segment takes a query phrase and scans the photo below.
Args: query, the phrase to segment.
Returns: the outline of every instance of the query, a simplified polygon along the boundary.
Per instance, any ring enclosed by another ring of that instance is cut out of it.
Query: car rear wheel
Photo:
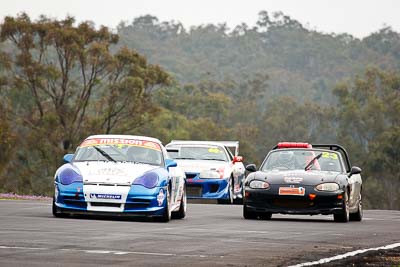
[[[343,207],[341,212],[337,214],[334,214],[334,221],[337,222],[348,222],[349,220],[350,215],[349,212],[349,205],[348,194],[347,191],[344,195],[343,203]]]
[[[361,221],[363,216],[362,198],[361,192],[360,191],[358,202],[358,209],[356,213],[351,213],[349,218],[351,222],[352,221]]]
[[[184,186],[183,192],[182,196],[179,210],[177,212],[173,212],[172,214],[172,218],[177,219],[183,219],[186,215],[187,203],[186,190],[186,186]]]
[[[248,206],[244,204],[243,207],[243,217],[246,219],[257,219],[257,213],[249,210],[247,207]]]

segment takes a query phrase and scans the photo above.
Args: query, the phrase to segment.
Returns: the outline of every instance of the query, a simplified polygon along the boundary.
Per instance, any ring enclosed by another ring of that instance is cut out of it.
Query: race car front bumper
[[[201,179],[196,177],[187,179],[186,180],[187,199],[229,199],[229,178],[215,179]]]
[[[165,195],[166,187],[156,187],[152,189],[148,189],[138,185],[127,187],[120,189],[116,186],[110,188],[108,193],[102,191],[93,187],[85,187],[81,184],[63,185],[59,183],[55,183],[55,205],[59,211],[67,213],[80,214],[117,215],[122,215],[157,216],[162,216],[164,211],[165,204],[167,200]],[[118,196],[118,198],[110,198],[102,199],[89,196],[97,194],[91,192],[100,192],[96,195],[109,196]],[[162,190],[164,194],[160,194]]]
[[[279,187],[267,189],[252,189],[248,187],[245,188],[245,195],[243,204],[247,207],[248,211],[260,213],[270,213],[293,214],[313,215],[322,214],[324,215],[341,213],[343,208],[343,191],[329,192],[322,192],[314,190],[314,188],[310,186],[305,186],[305,193],[303,196],[287,195],[279,195]]]

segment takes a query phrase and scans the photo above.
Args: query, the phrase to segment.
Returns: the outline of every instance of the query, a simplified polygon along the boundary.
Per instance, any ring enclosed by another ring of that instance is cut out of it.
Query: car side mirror
[[[65,154],[63,158],[63,162],[66,163],[71,163],[74,156],[74,154]]]
[[[234,156],[232,163],[233,162],[234,163],[239,162],[243,162],[243,157],[241,156]]]
[[[177,167],[177,162],[171,159],[166,159],[165,162],[165,166],[169,171],[169,168],[173,167]]]
[[[362,169],[358,167],[354,166],[351,168],[351,170],[349,176],[350,177],[355,174],[360,174],[362,171]]]
[[[257,170],[256,165],[254,164],[250,164],[246,166],[246,170],[250,172],[256,172]]]

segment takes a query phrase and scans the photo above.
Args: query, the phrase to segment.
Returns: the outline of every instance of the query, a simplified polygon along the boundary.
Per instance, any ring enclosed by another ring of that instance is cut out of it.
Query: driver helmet
[[[280,164],[289,164],[294,162],[294,152],[292,151],[283,151],[279,153],[278,162]]]

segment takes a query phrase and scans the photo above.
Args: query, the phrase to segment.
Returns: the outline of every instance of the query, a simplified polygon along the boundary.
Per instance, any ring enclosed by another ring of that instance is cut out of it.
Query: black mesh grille
[[[189,197],[200,197],[202,194],[202,186],[200,185],[189,185],[188,183],[186,190],[188,198]]]
[[[307,200],[289,199],[277,199],[273,201],[273,205],[284,208],[300,208],[298,209],[304,208],[308,208],[313,206],[313,203]]]
[[[91,202],[91,206],[96,206],[109,207],[113,207],[120,208],[121,206],[121,204],[119,203],[115,203],[99,202]]]
[[[198,177],[198,173],[185,173],[187,179],[192,179],[196,177],[197,175]]]
[[[211,184],[210,187],[210,193],[214,193],[218,191],[219,188],[219,184]]]

